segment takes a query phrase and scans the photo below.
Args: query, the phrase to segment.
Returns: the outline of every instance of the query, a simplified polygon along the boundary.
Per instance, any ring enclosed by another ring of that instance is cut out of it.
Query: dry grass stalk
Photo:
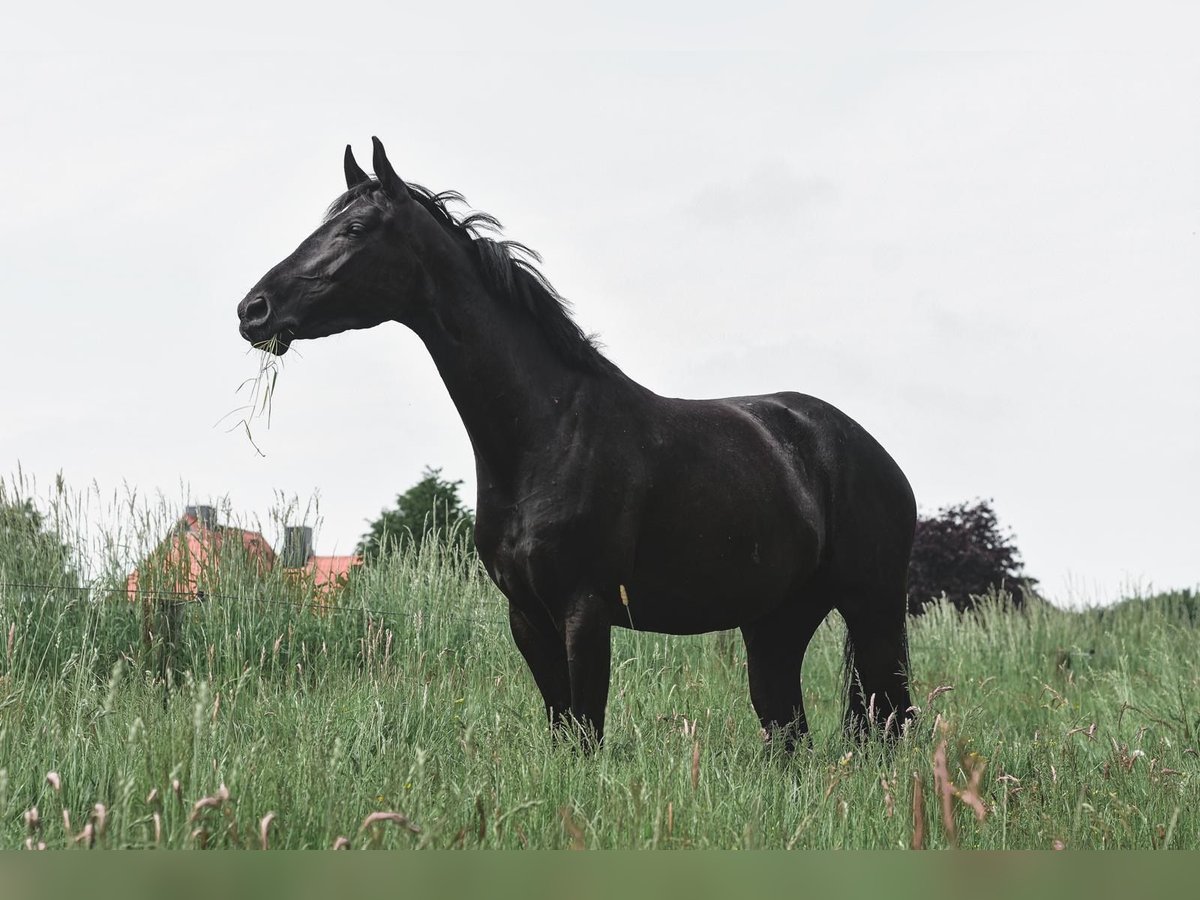
[[[106,830],[107,818],[107,811],[106,806],[102,803],[96,803],[93,808],[91,819],[96,829],[97,837],[103,838]]]
[[[415,835],[421,833],[421,829],[413,823],[403,813],[387,811],[377,811],[366,816],[359,830],[359,835],[370,829],[370,845],[377,848],[382,840],[382,829],[377,826],[386,823],[393,823]]]
[[[980,788],[987,762],[976,753],[969,754],[962,763],[967,775],[967,784],[961,788],[955,784],[948,767],[947,749],[948,741],[944,738],[936,748],[933,761],[935,788],[941,801],[943,823],[948,837],[953,845],[957,845],[958,836],[953,807],[955,799],[972,809],[978,823],[985,821],[988,811],[982,799]]]
[[[52,787],[56,793],[61,793],[62,788],[61,779],[58,773],[54,771],[46,772],[46,782]]]
[[[223,783],[214,795],[203,797],[195,802],[191,813],[189,817],[189,823],[197,820],[206,810],[213,809],[218,809],[230,799],[230,793],[227,787]]]
[[[275,812],[271,811],[261,818],[259,825],[259,831],[260,845],[261,849],[265,850],[269,849],[269,829],[276,816]]]
[[[954,786],[949,774],[947,762],[947,741],[943,739],[936,748],[933,760],[933,767],[935,790],[940,799],[943,825],[948,838],[952,845],[957,846],[958,836],[953,810]]]
[[[1110,738],[1114,755],[1118,763],[1127,771],[1131,771],[1138,759],[1146,755],[1144,751],[1139,749],[1130,750],[1128,744],[1120,745],[1115,738]]]
[[[586,849],[584,838],[584,831],[573,819],[570,808],[564,806],[559,810],[564,827],[570,836],[572,842],[571,849],[576,850],[582,850]]]
[[[73,840],[74,843],[83,845],[88,848],[94,847],[95,837],[95,829],[92,823],[88,822],[80,833]]]
[[[965,787],[957,789],[956,795],[961,802],[971,808],[975,814],[977,821],[981,823],[986,820],[987,810],[980,795],[980,786],[986,765],[986,761],[976,753],[972,753],[968,756],[966,765],[967,769],[968,781]]]
[[[388,822],[396,824],[414,834],[422,833],[420,827],[411,822],[404,814],[398,812],[384,811],[378,811],[370,814],[365,818],[359,830],[360,834],[368,828],[379,823]]]
[[[849,777],[854,756],[853,750],[846,752],[839,760],[836,766],[830,767],[830,773],[828,782],[824,794],[824,798],[828,799],[840,783],[842,781]]]
[[[349,850],[351,846],[349,839],[343,836],[338,836],[335,840],[332,846],[331,850]]]
[[[1043,690],[1051,695],[1053,704],[1052,709],[1056,709],[1067,704],[1069,701],[1057,690],[1048,684],[1043,683]]]
[[[923,850],[925,838],[925,821],[923,787],[922,780],[918,772],[913,772],[912,825],[910,848],[914,850]]]
[[[691,788],[694,793],[698,788],[700,773],[700,742],[696,740],[693,746],[691,773]]]
[[[890,819],[894,814],[894,799],[891,792],[891,787],[886,777],[881,777],[880,782],[884,795],[885,817]]]
[[[1095,735],[1097,727],[1096,723],[1092,722],[1086,729],[1082,727],[1071,728],[1067,733],[1068,737],[1078,733],[1082,733],[1090,740],[1095,740]]]

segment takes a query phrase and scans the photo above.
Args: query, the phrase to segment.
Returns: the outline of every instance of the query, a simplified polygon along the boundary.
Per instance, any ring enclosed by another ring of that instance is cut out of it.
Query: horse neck
[[[544,448],[562,426],[564,417],[590,405],[589,398],[608,387],[632,383],[615,368],[612,373],[585,371],[565,360],[550,344],[542,327],[526,310],[496,294],[471,265],[458,265],[437,277],[434,298],[427,313],[409,325],[425,343],[469,434],[480,470],[495,486],[514,485],[522,473],[522,464],[532,452]]]

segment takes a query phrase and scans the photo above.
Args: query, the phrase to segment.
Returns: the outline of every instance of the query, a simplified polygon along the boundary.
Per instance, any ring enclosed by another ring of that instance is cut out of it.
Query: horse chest
[[[483,517],[485,533],[492,535],[491,546],[479,548],[484,562],[496,583],[511,601],[520,602],[523,597],[533,595],[545,603],[574,589],[586,564],[588,542],[586,520],[573,511],[553,504],[543,504],[531,509],[514,508],[505,516]]]

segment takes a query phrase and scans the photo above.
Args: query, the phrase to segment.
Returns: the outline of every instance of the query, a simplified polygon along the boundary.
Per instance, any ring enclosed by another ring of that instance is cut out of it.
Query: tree
[[[462,480],[451,481],[441,478],[441,468],[426,467],[419,482],[397,497],[395,509],[384,510],[359,543],[356,552],[373,561],[383,553],[419,547],[433,535],[446,546],[467,550],[473,546],[473,517],[458,495]]]
[[[990,501],[980,499],[973,504],[964,503],[940,509],[933,517],[918,518],[909,572],[908,599],[910,613],[918,614],[927,603],[944,593],[959,611],[975,606],[974,598],[987,592],[989,588],[1004,588],[1010,592],[1014,605],[1021,606],[1025,598],[1021,588],[1036,585],[1036,580],[1026,575],[1011,533],[1002,533]]]
[[[0,483],[0,580],[13,583],[77,587],[79,583],[79,577],[72,559],[70,548],[63,543],[56,532],[44,528],[44,518],[29,499],[10,498]]]

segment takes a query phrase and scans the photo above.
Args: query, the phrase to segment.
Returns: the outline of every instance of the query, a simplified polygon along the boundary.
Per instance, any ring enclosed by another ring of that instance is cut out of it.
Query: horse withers
[[[847,622],[847,731],[896,733],[907,713],[906,577],[915,521],[913,493],[898,465],[864,429],[833,405],[793,392],[709,400],[663,398],[624,375],[580,330],[526,247],[494,237],[500,223],[486,214],[455,215],[447,204],[464,199],[455,192],[434,193],[399,179],[378,139],[374,139],[373,178],[363,172],[347,146],[344,162],[347,188],[330,207],[321,225],[257,283],[237,307],[242,337],[279,355],[294,342],[395,321],[412,329],[427,346],[471,440],[477,467],[476,546],[487,571],[508,601],[512,635],[534,677],[553,727],[580,726],[590,744],[602,739],[609,686],[612,626],[685,635],[739,627],[746,643],[751,701],[765,731],[790,747],[807,732],[800,668],[809,639],[834,608]]]

